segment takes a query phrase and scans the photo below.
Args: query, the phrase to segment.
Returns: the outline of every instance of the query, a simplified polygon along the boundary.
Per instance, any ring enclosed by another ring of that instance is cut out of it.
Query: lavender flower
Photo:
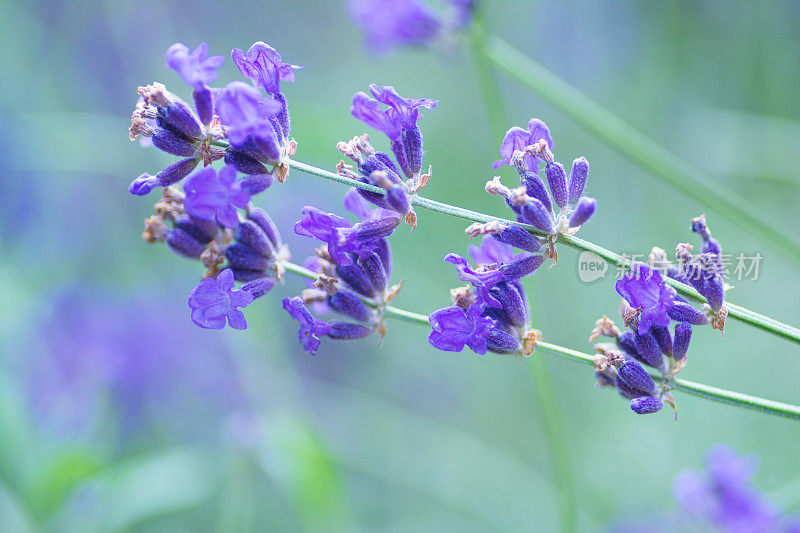
[[[514,255],[512,247],[489,235],[483,239],[481,247],[470,246],[470,255],[476,263],[476,268],[470,267],[466,259],[456,254],[448,254],[444,260],[455,265],[460,279],[472,285],[451,290],[454,306],[437,310],[428,317],[434,330],[428,340],[434,347],[447,351],[461,351],[465,345],[480,354],[490,351],[497,353],[531,355],[539,338],[539,333],[530,328],[528,301],[519,279],[526,269],[522,266],[535,255],[526,253]],[[516,271],[519,275],[508,275]]]
[[[298,340],[308,354],[312,354],[316,353],[321,343],[320,337],[328,334],[331,329],[330,325],[313,317],[306,307],[302,298],[297,297],[283,299],[283,308],[296,320],[300,323],[300,327],[298,331]]]
[[[551,150],[553,143],[548,127],[540,119],[530,119],[527,130],[515,127],[508,131],[501,145],[501,159],[492,164],[495,169],[507,164],[513,166],[519,174],[521,187],[512,189],[503,185],[498,176],[487,182],[485,188],[487,193],[502,196],[516,216],[517,221],[529,224],[541,232],[552,235],[563,233],[574,234],[595,212],[597,203],[594,198],[582,196],[588,176],[589,166],[585,158],[581,157],[574,160],[568,178],[563,165],[555,161]],[[539,175],[538,163],[546,162],[545,171],[547,187]],[[557,256],[553,242],[549,242],[546,255],[555,260]],[[556,214],[554,204],[559,208]]]
[[[229,140],[233,146],[241,147],[250,141],[255,145],[255,150],[268,154],[273,160],[280,157],[276,131],[270,119],[282,110],[282,104],[276,100],[264,97],[254,88],[242,82],[233,81],[224,87],[218,94],[216,104],[222,124],[227,127]]]
[[[531,118],[527,126],[527,130],[519,127],[513,127],[507,131],[500,148],[501,159],[494,162],[493,168],[497,169],[504,165],[509,165],[514,166],[512,159],[514,155],[517,151],[524,151],[526,147],[533,145],[542,140],[544,140],[551,151],[554,145],[549,129],[544,122],[536,118]],[[546,161],[541,155],[533,154],[527,154],[524,160],[527,170],[534,173],[538,173],[538,163]]]
[[[651,268],[647,265],[639,263],[632,267],[632,271],[624,275],[615,285],[616,291],[634,308],[640,310],[638,329],[639,334],[645,334],[651,326],[667,326],[670,322],[669,311],[674,307],[677,294],[675,289],[665,284],[659,271]]]
[[[370,209],[369,204],[352,188],[345,197],[345,206],[361,218],[361,222],[353,225],[345,218],[307,206],[303,208],[303,217],[295,226],[295,232],[299,235],[317,239],[325,244],[317,250],[318,257],[307,259],[303,264],[318,275],[318,279],[297,298],[292,299],[291,309],[284,303],[286,310],[301,323],[300,340],[307,352],[316,353],[321,335],[336,340],[360,339],[376,332],[383,336],[386,330],[382,309],[399,293],[400,285],[390,286],[391,258],[387,237],[400,221],[396,213],[382,209]],[[332,320],[325,322],[314,319],[305,306],[310,304],[316,313],[334,312],[346,318],[346,321]]]
[[[382,53],[401,45],[420,45],[429,43],[438,36],[442,26],[440,18],[423,2],[419,0],[352,0],[349,4],[350,15],[353,19],[363,30],[366,44],[373,52]]]
[[[218,75],[216,71],[224,63],[224,56],[218,55],[209,57],[207,44],[203,41],[194,51],[190,51],[189,47],[182,43],[176,43],[169,47],[166,53],[166,66],[176,71],[186,84],[199,91],[215,81]]]
[[[199,327],[211,329],[223,329],[226,323],[232,328],[242,330],[248,328],[244,315],[238,308],[248,306],[253,300],[253,295],[247,291],[235,289],[233,270],[225,269],[215,278],[208,278],[204,280],[191,291],[188,298],[188,304],[191,309],[191,319]]]
[[[372,98],[362,91],[354,94],[351,112],[354,117],[385,133],[391,141],[391,147],[400,168],[407,177],[417,181],[422,168],[423,154],[422,136],[418,125],[420,108],[434,109],[439,101],[423,98],[418,99],[401,97],[392,86],[379,87],[372,83],[369,88]],[[371,172],[381,169],[369,169],[368,177]]]
[[[263,42],[259,41],[253,44],[246,53],[237,47],[232,50],[232,59],[244,77],[250,79],[254,85],[259,86],[272,95],[280,94],[280,81],[295,82],[295,76],[294,71],[303,67],[282,62],[281,56],[275,49]]]
[[[187,179],[184,185],[186,196],[184,200],[184,206],[187,213],[198,219],[211,221],[216,220],[223,226],[234,229],[239,223],[237,208],[245,208],[250,201],[250,195],[243,191],[241,183],[236,180],[236,170],[227,164],[217,173],[213,168],[208,167],[195,173]]]
[[[466,310],[455,305],[437,310],[430,314],[429,319],[433,331],[429,335],[428,340],[431,345],[439,350],[461,352],[466,345],[477,354],[485,354],[488,348],[488,339],[491,331],[496,325],[496,320],[482,315],[485,306],[480,303],[474,303]]]
[[[680,473],[674,481],[674,491],[676,499],[683,512],[691,518],[698,519],[723,531],[732,533],[775,532],[783,530],[779,511],[764,495],[753,487],[751,483],[754,467],[751,458],[739,456],[731,447],[724,445],[717,445],[709,451],[705,473],[691,469]]]

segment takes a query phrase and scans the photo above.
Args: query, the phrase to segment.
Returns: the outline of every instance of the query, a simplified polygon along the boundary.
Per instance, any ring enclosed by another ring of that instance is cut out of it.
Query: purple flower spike
[[[670,321],[669,311],[674,307],[677,294],[674,288],[664,284],[661,273],[645,264],[638,263],[632,267],[632,271],[617,281],[615,287],[617,291],[632,307],[641,309],[638,331],[642,334],[646,333],[651,325],[668,326]]]
[[[215,329],[223,329],[227,321],[230,327],[241,330],[246,329],[247,325],[244,315],[238,308],[248,306],[253,300],[253,296],[250,292],[234,289],[234,277],[231,269],[225,269],[215,278],[208,278],[204,280],[191,291],[188,298],[188,304],[192,311],[191,318],[194,323],[202,328]]]
[[[227,165],[220,170],[218,175],[212,167],[207,167],[190,176],[184,185],[186,196],[184,203],[186,212],[193,217],[204,220],[216,220],[222,225],[229,228],[236,228],[239,223],[239,216],[236,208],[245,208],[250,200],[250,195],[241,190],[241,185],[236,180],[236,170],[232,167]]]
[[[443,260],[456,266],[459,279],[472,283],[483,302],[491,307],[501,307],[501,303],[488,290],[504,280],[504,273],[500,270],[491,270],[477,271],[471,268],[466,259],[459,255],[454,253],[450,253]]]
[[[664,404],[662,400],[658,398],[650,396],[643,396],[632,399],[630,403],[631,410],[638,414],[649,414],[657,412],[663,408]]]
[[[438,36],[442,26],[441,22],[435,13],[424,3],[418,0],[354,0],[349,3],[349,9],[351,17],[363,30],[365,43],[369,49],[375,53],[384,53],[399,45],[420,45],[428,43]]]
[[[550,132],[545,123],[538,119],[534,118],[529,121],[527,131],[518,127],[514,127],[508,130],[502,142],[500,150],[501,155],[501,159],[494,162],[493,168],[497,169],[506,164],[511,165],[511,160],[515,151],[522,150],[526,147],[534,144],[541,140],[545,140],[551,151],[554,145]],[[538,173],[538,161],[544,161],[544,159],[538,156],[525,156],[525,161],[529,172]]]
[[[303,67],[282,62],[281,56],[275,49],[263,42],[259,41],[253,44],[245,54],[243,50],[236,48],[231,51],[232,59],[244,77],[250,79],[255,85],[260,86],[267,92],[274,95],[280,92],[280,81],[295,82],[294,71]]]
[[[228,137],[232,145],[237,146],[245,145],[251,138],[257,143],[265,144],[278,143],[277,135],[270,119],[282,110],[283,104],[273,99],[263,97],[256,89],[242,82],[235,82],[228,83],[218,94],[216,101],[217,110],[222,124],[228,128]]]
[[[313,317],[304,304],[302,298],[298,297],[284,298],[282,302],[284,309],[296,320],[300,323],[300,327],[298,331],[298,339],[306,352],[313,355],[317,352],[321,342],[320,337],[328,334],[332,330],[330,325]]]
[[[475,303],[466,312],[460,307],[452,306],[434,311],[429,317],[429,321],[433,330],[428,339],[430,344],[439,350],[459,352],[466,346],[470,347],[476,354],[485,354],[488,348],[487,340],[495,323],[493,319],[481,316],[483,305]]]
[[[176,43],[169,47],[166,53],[166,66],[176,71],[183,79],[186,84],[199,91],[209,84],[213,83],[217,78],[217,70],[224,62],[224,57],[220,55],[208,57],[208,45],[204,41],[191,53],[189,47],[182,43]]]

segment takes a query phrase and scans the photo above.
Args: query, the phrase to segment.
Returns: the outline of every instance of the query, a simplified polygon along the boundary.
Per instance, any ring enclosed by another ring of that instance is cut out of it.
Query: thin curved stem
[[[729,317],[800,345],[800,329],[794,327],[727,301],[725,302]],[[541,236],[546,235],[532,226],[497,217],[444,203],[416,195],[411,198],[411,204],[428,210],[474,222],[482,222],[497,221],[517,224],[532,233]],[[582,251],[591,251],[611,263],[621,267],[630,267],[631,260],[595,244],[577,237],[559,234],[558,241],[570,247]],[[294,160],[288,162],[290,167],[312,175],[347,185],[378,193],[385,192],[381,188],[342,176],[335,173]],[[700,303],[706,303],[706,299],[691,287],[666,277],[666,282],[675,288],[679,293]]]
[[[737,407],[753,410],[776,416],[794,420],[800,420],[800,406],[791,405],[702,384],[677,378],[673,378],[668,381],[671,388],[700,398]],[[593,356],[579,351],[546,342],[541,341],[537,343],[537,349],[543,349],[553,354],[593,366],[594,362]],[[384,308],[384,315],[415,324],[430,327],[428,316],[390,306]],[[317,274],[297,264],[287,262],[282,264],[286,271],[311,279],[317,279]],[[662,379],[661,374],[653,370],[648,370],[655,379]]]
[[[525,87],[531,90],[555,106],[585,129],[652,175],[678,189],[732,221],[740,228],[763,241],[768,241],[796,264],[800,266],[800,246],[795,235],[738,195],[660,145],[584,94],[508,43],[494,36],[488,36],[482,51],[486,58]]]

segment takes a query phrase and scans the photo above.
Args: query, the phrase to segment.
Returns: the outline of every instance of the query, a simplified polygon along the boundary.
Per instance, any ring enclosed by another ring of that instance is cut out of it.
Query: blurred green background
[[[366,53],[341,1],[0,1],[0,222],[0,530],[5,531],[550,531],[558,528],[555,483],[529,360],[433,351],[423,328],[393,321],[384,344],[326,342],[316,357],[305,355],[296,342],[296,324],[280,309],[279,298],[299,292],[305,284],[294,278],[248,309],[248,331],[204,331],[191,325],[185,301],[198,276],[198,267],[138,238],[153,201],[128,195],[126,186],[141,172],[159,170],[170,158],[128,141],[126,132],[138,85],[158,80],[188,97],[176,73],[164,69],[164,50],[174,42],[208,42],[211,52],[225,54],[261,39],[271,44],[289,61],[306,67],[286,86],[300,160],[331,169],[341,158],[334,144],[366,129],[349,115],[349,98],[372,82],[395,85],[404,96],[439,98],[440,106],[422,119],[428,161],[434,170],[427,196],[505,217],[505,205],[482,192],[498,150],[484,110],[471,55],[464,47],[445,52],[406,49],[379,58]],[[800,182],[795,151],[800,141],[800,6],[795,2],[550,2],[486,0],[488,28],[795,231],[800,227]],[[677,423],[669,412],[635,417],[614,392],[594,388],[591,369],[540,352],[552,374],[576,485],[580,531],[600,531],[622,519],[651,517],[671,508],[671,479],[681,468],[700,465],[710,444],[724,442],[762,458],[756,483],[789,511],[800,511],[797,423],[679,395]],[[535,97],[501,77],[509,127],[539,116],[551,129],[561,162],[584,154],[593,166],[587,192],[599,200],[599,211],[580,236],[619,252],[640,253],[689,239],[688,218],[705,211],[714,234],[729,253],[763,253],[760,279],[735,283],[729,299],[794,325],[800,323],[797,268],[736,225],[643,172]],[[731,320],[723,338],[707,329],[697,331],[682,377],[791,403],[800,403],[798,348]],[[558,265],[527,280],[535,318],[547,341],[584,350],[594,319],[617,312],[613,267],[605,279],[585,285],[577,277],[577,252],[563,248]],[[418,230],[393,235],[394,275],[407,281],[395,305],[424,313],[449,303],[448,289],[459,283],[443,255],[466,251],[465,222],[422,211]],[[306,203],[338,211],[344,188],[294,171],[285,185],[275,185],[256,200],[277,220],[298,261],[312,252],[313,242],[290,237],[292,224]],[[229,59],[222,68],[218,86],[239,77]]]

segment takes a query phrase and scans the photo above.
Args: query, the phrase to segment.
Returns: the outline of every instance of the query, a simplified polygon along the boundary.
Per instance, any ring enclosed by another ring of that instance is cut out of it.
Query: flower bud
[[[687,322],[682,322],[675,325],[673,349],[673,357],[675,361],[680,361],[685,357],[690,343],[692,332],[692,326]]]
[[[411,177],[413,174],[409,161],[406,144],[404,143],[402,138],[398,138],[390,142],[390,147],[400,168],[406,176]]]
[[[629,399],[633,399],[644,396],[648,395],[635,388],[630,386],[624,381],[617,379],[615,383],[619,394],[623,397]]]
[[[235,281],[244,283],[253,281],[258,280],[267,276],[266,272],[262,270],[253,270],[244,268],[230,267],[233,272]]]
[[[153,145],[163,151],[173,155],[184,157],[191,157],[195,155],[197,150],[193,143],[165,128],[156,128],[151,138]]]
[[[406,193],[403,187],[399,185],[396,185],[387,190],[386,195],[386,201],[394,210],[400,213],[405,214],[411,210],[411,206],[408,195]]]
[[[511,281],[519,279],[532,273],[542,265],[545,259],[544,255],[527,253],[520,253],[511,262],[501,267],[504,281]]]
[[[532,198],[521,207],[521,216],[524,222],[532,225],[542,231],[550,234],[554,232],[554,224],[549,210],[537,198]]]
[[[668,327],[654,325],[649,329],[655,338],[663,354],[667,356],[671,356],[673,351],[673,340]]]
[[[268,168],[255,159],[249,156],[237,149],[230,148],[225,152],[224,161],[235,168],[240,172],[247,175],[268,175],[269,173]]]
[[[364,338],[372,333],[372,329],[364,325],[342,322],[333,320],[329,322],[330,329],[327,333],[327,337],[338,340],[348,340]]]
[[[208,87],[203,86],[203,89],[195,89],[193,92],[193,100],[201,122],[206,125],[210,123],[213,117],[213,98],[211,92]]]
[[[522,348],[521,344],[517,338],[502,330],[494,327],[489,333],[487,340],[487,346],[488,350],[496,353],[507,354],[518,353]]]
[[[268,188],[273,182],[273,178],[272,174],[258,174],[256,175],[244,175],[240,181],[241,190],[250,196],[253,196],[262,192]]]
[[[541,251],[542,246],[539,240],[527,230],[516,224],[512,224],[499,233],[493,234],[493,237],[499,241],[519,249],[534,253]]]
[[[165,240],[170,249],[177,254],[192,259],[199,259],[202,254],[205,250],[205,246],[192,236],[180,229],[174,229],[166,233]]]
[[[532,172],[526,171],[521,176],[520,181],[525,187],[528,196],[538,199],[546,207],[548,211],[552,211],[552,204],[546,188],[538,174]]]
[[[574,204],[581,196],[586,185],[589,169],[588,161],[583,157],[573,160],[569,178],[569,203]]]
[[[251,208],[248,213],[248,218],[257,224],[262,229],[274,246],[275,248],[279,248],[282,243],[279,232],[276,225],[265,211],[259,208]]]
[[[374,286],[363,269],[356,265],[349,265],[345,266],[337,266],[336,273],[339,279],[355,292],[372,299],[376,293]]]
[[[570,227],[577,227],[583,225],[593,214],[596,208],[597,201],[593,198],[587,197],[581,197],[578,202],[569,220]]]
[[[417,125],[409,129],[404,128],[401,135],[401,138],[405,146],[405,151],[407,158],[407,164],[408,168],[403,168],[403,170],[409,178],[419,174],[422,168],[423,154],[423,143],[421,131]]]
[[[191,173],[198,164],[199,160],[195,158],[186,158],[170,165],[156,174],[160,186],[165,187],[178,182]]]
[[[706,298],[710,307],[715,313],[719,312],[724,302],[724,281],[722,275],[716,274],[706,279],[702,293]]]
[[[661,350],[654,336],[648,331],[642,334],[634,333],[634,342],[637,350],[640,355],[643,362],[655,368],[660,369],[664,367],[664,363]]]
[[[638,414],[649,414],[657,412],[663,408],[664,404],[661,399],[651,396],[642,396],[642,397],[631,399],[630,406],[633,411]]]
[[[386,289],[388,281],[388,275],[385,270],[379,255],[375,252],[373,252],[358,260],[359,265],[367,275],[372,285],[376,290],[381,291]]]
[[[692,325],[705,325],[709,319],[698,309],[686,302],[676,300],[673,307],[668,313],[669,317],[674,320],[680,322],[687,322]]]
[[[246,283],[241,286],[241,290],[248,292],[256,299],[268,293],[274,286],[276,282],[274,278],[266,277],[255,279]],[[235,278],[235,271],[234,276]]]
[[[205,137],[205,132],[203,127],[186,102],[176,97],[165,106],[159,108],[159,117],[175,130],[189,137],[197,139]]]
[[[328,304],[334,310],[361,322],[369,322],[373,314],[372,310],[354,294],[348,291],[339,291],[328,297]]]
[[[634,338],[635,334],[631,331],[625,331],[620,335],[616,339],[617,346],[629,355],[637,359],[641,360],[641,356],[638,351],[635,344]]]
[[[132,194],[142,196],[149,194],[159,183],[158,177],[146,173],[143,173],[131,183],[128,190]]]
[[[518,327],[524,327],[528,321],[528,307],[519,290],[513,285],[502,281],[496,288],[498,292],[497,299],[502,303],[502,308],[506,313],[511,325]]]
[[[175,228],[183,230],[201,243],[206,244],[212,240],[216,234],[219,226],[214,222],[193,218],[188,215],[183,215],[178,217],[174,224]]]
[[[276,255],[274,247],[264,231],[256,223],[251,220],[245,220],[240,222],[235,231],[235,240],[245,244],[260,254],[269,259],[274,260]]]
[[[562,208],[568,204],[567,179],[565,170],[562,164],[557,162],[546,164],[545,172],[552,196],[558,206]]]
[[[231,267],[235,269],[242,269],[262,271],[266,270],[272,266],[272,262],[266,257],[249,246],[241,242],[236,242],[225,248],[225,255]]]
[[[623,382],[630,387],[638,390],[645,394],[651,395],[655,393],[655,384],[652,378],[638,362],[632,361],[627,361],[618,369],[619,380]]]

